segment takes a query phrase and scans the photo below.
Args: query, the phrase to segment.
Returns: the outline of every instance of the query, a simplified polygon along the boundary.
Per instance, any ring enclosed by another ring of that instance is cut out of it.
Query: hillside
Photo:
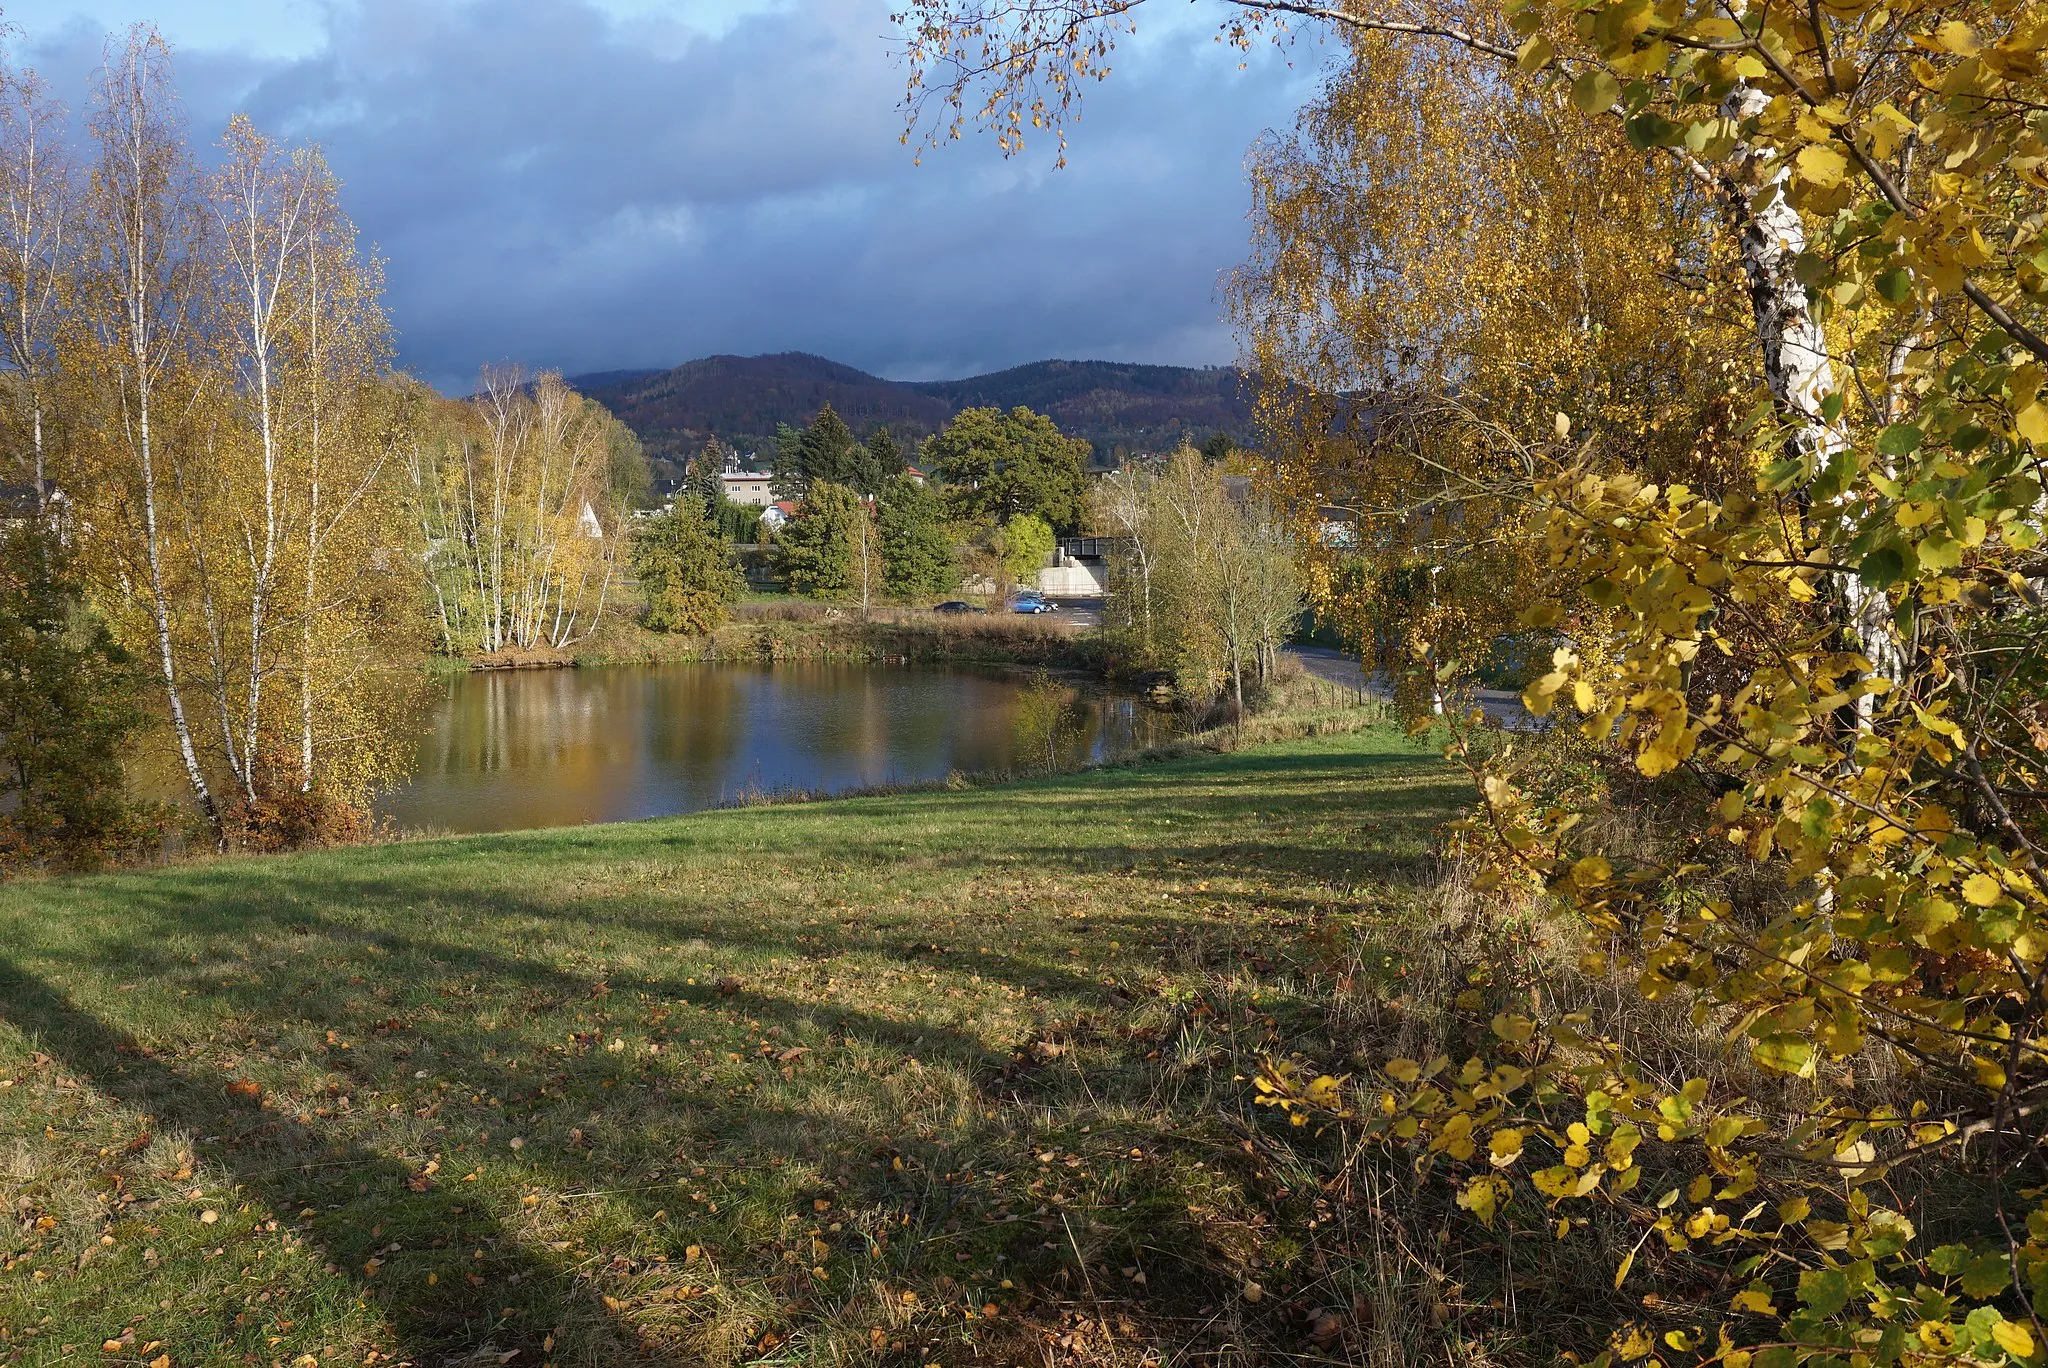
[[[1089,439],[1101,460],[1120,447],[1133,452],[1171,450],[1184,434],[1199,442],[1219,430],[1247,440],[1251,415],[1244,374],[1231,368],[1194,368],[1087,361],[1049,360],[963,380],[917,383],[907,387],[944,400],[956,411],[968,407],[1013,407],[1020,404],[1052,416],[1064,432]]]
[[[1052,416],[1065,432],[1089,441],[1099,462],[1108,462],[1116,450],[1159,451],[1171,448],[1185,434],[1199,441],[1220,430],[1242,439],[1249,435],[1250,408],[1239,371],[1054,359],[963,380],[909,383],[890,381],[808,353],[784,353],[756,357],[712,356],[661,372],[615,371],[570,378],[575,387],[605,405],[640,436],[664,481],[680,475],[681,465],[713,435],[765,457],[778,423],[803,424],[827,401],[860,433],[884,426],[910,447],[965,407],[1025,405]]]

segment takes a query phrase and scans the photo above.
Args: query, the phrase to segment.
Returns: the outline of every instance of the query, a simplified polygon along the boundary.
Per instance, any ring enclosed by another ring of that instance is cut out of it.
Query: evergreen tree
[[[940,596],[952,591],[958,583],[951,535],[945,515],[944,501],[937,492],[899,473],[886,484],[880,507],[879,535],[885,586],[890,595],[909,600]]]
[[[770,467],[772,489],[778,499],[802,501],[807,491],[809,480],[806,468],[804,445],[805,433],[785,423],[778,423],[775,436],[775,448]]]
[[[721,477],[733,450],[719,438],[709,438],[691,466],[685,489],[701,501],[707,514],[715,520],[727,499]]]
[[[744,590],[744,579],[731,564],[731,545],[713,525],[687,502],[674,511],[647,521],[635,534],[631,552],[632,565],[647,601],[644,621],[651,630],[675,634],[705,634],[726,620],[732,604]]]
[[[861,543],[859,523],[871,517],[862,498],[847,486],[821,481],[813,484],[803,507],[779,532],[784,579],[792,593],[814,598],[839,599],[858,596],[859,567],[856,562]]]
[[[858,488],[864,452],[853,433],[830,404],[825,403],[803,433],[800,444],[803,477],[807,484],[825,482]]]
[[[11,805],[0,817],[0,860],[61,855],[73,860],[85,859],[118,833],[126,812],[120,756],[127,741],[144,721],[140,705],[141,673],[103,624],[86,609],[59,539],[40,523],[23,521],[0,535],[0,793]]]
[[[1086,488],[1084,465],[1090,450],[1088,442],[1063,436],[1051,419],[1019,405],[1007,413],[995,408],[963,409],[926,448],[946,486],[956,517],[999,525],[1020,514],[1035,514],[1062,535],[1077,530],[1083,516]]]
[[[880,427],[871,434],[864,445],[860,474],[855,486],[863,493],[876,498],[882,497],[889,482],[902,473],[908,466],[900,448],[886,427]]]

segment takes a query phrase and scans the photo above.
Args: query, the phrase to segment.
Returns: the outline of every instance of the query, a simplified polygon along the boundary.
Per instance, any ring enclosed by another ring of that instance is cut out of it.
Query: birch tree
[[[174,595],[190,587],[171,563],[175,531],[166,495],[173,491],[165,402],[192,398],[189,314],[202,272],[198,246],[202,223],[172,84],[168,49],[154,29],[138,26],[118,45],[110,42],[97,81],[89,124],[95,148],[81,252],[81,309],[72,321],[81,344],[79,382],[103,406],[89,425],[96,437],[93,489],[102,526],[124,526],[134,534],[126,546],[112,547],[117,592],[132,590],[143,598],[153,659],[182,769],[200,807],[223,847],[227,838],[219,805],[200,762],[176,650]]]
[[[280,552],[298,513],[292,505],[305,496],[287,469],[284,399],[287,338],[294,325],[315,326],[302,272],[311,263],[307,248],[314,211],[314,189],[304,167],[289,164],[243,115],[231,121],[223,146],[227,159],[210,186],[210,209],[224,261],[225,289],[217,338],[243,410],[235,416],[253,430],[256,460],[253,507],[234,509],[247,581],[246,647],[237,700],[217,698],[222,713],[238,713],[239,744],[228,755],[249,806],[258,804],[258,768],[261,762],[263,692],[280,650],[274,639]]]
[[[4,334],[6,358],[18,382],[13,396],[27,434],[29,468],[41,510],[48,511],[52,460],[46,428],[54,379],[56,334],[72,273],[71,255],[76,249],[77,171],[61,138],[67,111],[49,95],[44,80],[31,69],[0,71],[0,334]]]
[[[285,151],[240,118],[228,127],[220,170],[202,178],[189,159],[163,40],[141,28],[109,50],[91,120],[96,160],[72,230],[77,247],[51,291],[59,316],[47,390],[61,414],[64,486],[77,505],[74,530],[95,601],[125,641],[150,658],[181,767],[218,843],[286,844],[353,829],[376,787],[394,776],[400,749],[390,666],[408,651],[415,614],[386,560],[395,487],[382,474],[393,449],[387,337],[374,264],[362,260],[332,177],[314,150]]]
[[[617,574],[624,492],[614,482],[610,460],[617,423],[604,409],[574,394],[552,373],[529,384],[518,371],[488,371],[476,398],[442,413],[429,435],[409,438],[405,463],[419,554],[447,649],[486,652],[570,649],[587,637],[602,619]]]

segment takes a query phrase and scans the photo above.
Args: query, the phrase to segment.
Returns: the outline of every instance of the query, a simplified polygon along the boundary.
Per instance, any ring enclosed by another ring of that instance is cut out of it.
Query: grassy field
[[[614,826],[429,842],[0,887],[0,1154],[15,1210],[0,1239],[0,1363],[207,1364],[1175,1363],[1345,1359],[1358,1299],[1316,1241],[1317,1192],[1269,1141],[1285,1122],[1250,1104],[1257,1054],[1307,1046],[1334,985],[1400,977],[1430,878],[1433,834],[1467,796],[1425,744],[1375,730],[996,788],[855,799]]]

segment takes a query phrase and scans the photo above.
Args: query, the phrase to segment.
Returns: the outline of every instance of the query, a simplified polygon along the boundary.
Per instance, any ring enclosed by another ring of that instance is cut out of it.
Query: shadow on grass
[[[813,994],[801,974],[915,965],[1031,995],[1038,1011],[1109,1018],[1171,961],[1227,965],[1274,935],[1273,918],[1324,912],[1361,873],[1390,874],[1414,858],[1317,838],[1292,841],[1246,824],[1264,811],[1412,824],[1450,813],[1457,784],[1432,778],[1423,755],[1249,755],[1116,772],[1080,788],[1066,780],[943,797],[960,832],[918,855],[955,913],[976,908],[962,881],[1032,872],[1095,875],[1093,927],[1061,924],[1057,892],[1027,892],[1023,940],[981,936],[973,915],[928,923],[916,903],[883,900],[855,911],[821,901],[832,877],[886,875],[935,799],[896,797],[596,830],[433,843],[288,861],[240,862],[90,884],[101,906],[67,931],[55,905],[30,970],[0,961],[0,1013],[97,1089],[172,1128],[221,1138],[207,1153],[283,1222],[304,1206],[321,1209],[303,1231],[416,1364],[449,1363],[488,1344],[537,1364],[547,1330],[567,1322],[588,1328],[600,1362],[696,1362],[646,1345],[609,1300],[645,1268],[598,1269],[537,1237],[507,1179],[615,1202],[620,1220],[591,1239],[618,1265],[676,1235],[665,1208],[683,1205],[706,1165],[776,1217],[743,1243],[731,1227],[730,1269],[766,1290],[760,1327],[817,1320],[807,1304],[856,1295],[840,1276],[818,1285],[777,1223],[808,1218],[817,1176],[894,1221],[856,1260],[865,1279],[937,1276],[929,1247],[975,1224],[952,1170],[969,1168],[966,1151],[893,1116],[842,1106],[829,1087],[867,1085],[865,1070],[951,1069],[972,1085],[956,1102],[971,1110],[1024,1101],[1049,1119],[1054,1104],[1141,1086],[1145,1064],[1120,1081],[1017,1068],[1009,1048],[945,1025],[931,998],[863,1007]],[[500,1164],[496,1216],[480,1189],[407,1187],[420,1176],[373,1115],[323,1129],[232,1098],[222,1084],[166,1065],[52,984],[75,973],[190,982],[175,1033],[264,1038],[279,1072],[303,1063],[361,1095],[439,1122],[426,1146]],[[483,1283],[398,1281],[400,1254],[375,1277],[362,1270],[383,1245],[372,1221],[489,1251],[473,1268]],[[1108,1237],[1028,1215],[1004,1243],[1025,1287],[1064,1279],[1069,1245],[1093,1258]],[[815,879],[811,906],[751,908],[756,889],[693,880],[692,850],[720,847],[727,881],[756,866],[787,866]],[[640,1041],[657,1006],[703,1037],[718,1070],[605,1049],[618,1029]],[[779,1087],[774,1050],[804,1044],[874,1060],[763,1105],[754,1084]],[[1202,895],[1232,915],[1116,901],[1119,874],[1158,894],[1201,880],[1246,877],[1247,885]],[[1183,1201],[1147,1217],[1146,1247],[1197,1249],[1203,1238]],[[1338,792],[1340,783],[1412,774],[1399,792]],[[1217,1295],[1213,1272],[1190,1267],[1185,1305]],[[640,962],[608,989],[598,978],[606,955]],[[408,1078],[421,1063],[458,1087],[449,1093]],[[719,964],[750,960],[747,977],[717,982]],[[1135,1060],[1146,1052],[1108,1032],[1103,1046]],[[211,964],[194,971],[172,947],[204,949]],[[522,1129],[529,1145],[514,1163],[501,1146]],[[54,905],[85,897],[86,885],[58,885]],[[895,975],[889,991],[940,993]],[[1183,821],[1214,839],[1171,840]],[[1112,935],[1130,943],[1113,957],[1098,949]],[[325,1029],[355,1044],[321,1049]]]
[[[223,1083],[189,1076],[155,1061],[135,1039],[76,1007],[64,994],[0,958],[0,1012],[80,1078],[152,1119],[155,1126],[212,1138],[201,1156],[223,1164],[239,1186],[287,1224],[295,1212],[327,1203],[338,1186],[407,1192],[415,1223],[445,1231],[453,1244],[489,1250],[488,1259],[476,1262],[477,1282],[452,1280],[443,1294],[430,1300],[411,1295],[392,1277],[378,1278],[364,1267],[384,1246],[377,1236],[331,1211],[313,1216],[298,1228],[363,1300],[378,1307],[401,1347],[401,1356],[423,1366],[465,1359],[486,1346],[539,1363],[543,1338],[564,1321],[608,1320],[609,1310],[552,1266],[539,1261],[474,1200],[462,1202],[460,1188],[410,1192],[413,1170],[375,1151],[334,1140],[259,1104],[229,1095]],[[499,1314],[506,1286],[525,1286],[523,1314],[511,1321]],[[316,1174],[335,1169],[346,1175],[344,1184],[323,1183]],[[226,1304],[214,1310],[225,1328],[239,1308]],[[635,1339],[622,1327],[615,1330],[619,1344]]]

